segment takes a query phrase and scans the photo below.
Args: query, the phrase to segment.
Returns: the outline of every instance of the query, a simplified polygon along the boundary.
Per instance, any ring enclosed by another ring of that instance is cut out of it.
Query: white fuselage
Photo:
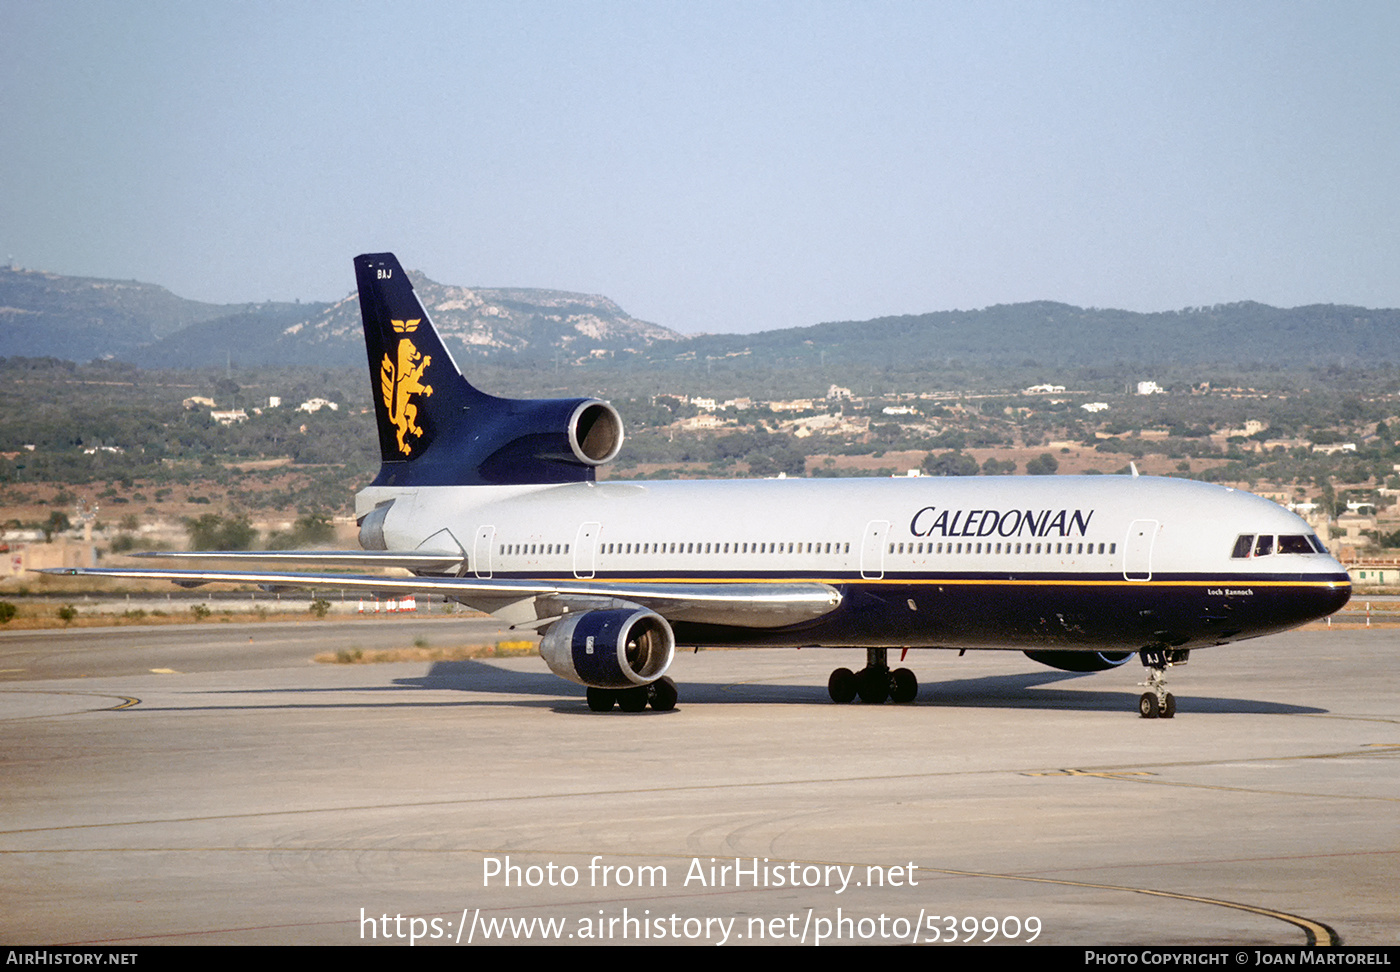
[[[1344,572],[1328,554],[1283,554],[1231,561],[1236,536],[1311,534],[1306,522],[1276,504],[1243,491],[1185,480],[1094,476],[1090,477],[919,478],[893,479],[612,482],[532,486],[372,488],[359,493],[358,516],[389,499],[395,502],[384,523],[389,549],[442,548],[445,530],[470,559],[472,574],[571,574],[583,576],[643,573],[702,578],[723,575],[877,577],[886,572],[981,572],[1122,573],[1147,580],[1152,573],[1228,573],[1247,566],[1250,575]],[[1132,536],[1134,522],[1150,531],[1146,538]]]
[[[359,515],[392,500],[382,524],[388,549],[458,549],[466,554],[468,574],[479,577],[730,583],[820,582],[883,599],[883,610],[865,614],[857,633],[807,630],[814,643],[868,643],[883,624],[895,643],[1019,647],[1047,644],[1076,647],[1073,616],[1123,610],[1171,617],[1170,624],[1126,623],[1125,643],[1138,644],[1155,631],[1198,644],[1211,637],[1211,627],[1189,619],[1208,616],[1227,640],[1286,627],[1333,610],[1346,599],[1346,572],[1331,556],[1316,551],[1233,557],[1240,536],[1312,537],[1301,518],[1248,492],[1185,480],[1115,476],[892,479],[612,482],[530,486],[368,488],[357,497]],[[1329,609],[1295,606],[1273,620],[1282,596],[1315,596],[1322,590]],[[1099,622],[1084,647],[1102,647],[1106,637]],[[744,641],[730,630],[694,640]],[[1062,625],[1035,623],[1047,610],[1062,617]]]

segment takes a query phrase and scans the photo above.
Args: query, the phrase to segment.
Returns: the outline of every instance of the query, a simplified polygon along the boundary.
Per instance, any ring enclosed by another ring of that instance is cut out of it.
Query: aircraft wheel
[[[588,687],[586,691],[587,704],[591,711],[602,712],[610,711],[617,700],[617,694],[614,690]]]
[[[676,705],[678,698],[678,691],[675,683],[669,676],[663,676],[648,686],[648,695],[651,708],[655,711],[671,711]]]
[[[918,683],[915,674],[907,668],[900,668],[893,671],[890,675],[890,699],[896,703],[906,703],[914,701],[918,693]]]
[[[1139,701],[1139,711],[1142,718],[1149,719],[1153,719],[1158,718],[1159,714],[1158,702],[1155,694],[1148,692],[1141,695]]]
[[[869,704],[879,704],[885,702],[889,695],[890,685],[890,678],[888,670],[873,668],[866,668],[856,675],[858,682],[857,690],[862,702]]]
[[[1173,694],[1167,693],[1165,697],[1164,703],[1161,708],[1160,717],[1168,719],[1173,718],[1176,712],[1176,700]]]
[[[855,697],[857,690],[857,677],[850,669],[842,667],[835,670],[831,673],[828,683],[828,691],[832,701],[838,704],[850,703]]]
[[[649,686],[639,686],[617,691],[618,703],[623,712],[640,712],[646,709],[649,699]]]

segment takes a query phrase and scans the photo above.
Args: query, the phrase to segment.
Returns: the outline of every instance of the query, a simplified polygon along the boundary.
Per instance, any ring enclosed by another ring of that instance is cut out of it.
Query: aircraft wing
[[[321,550],[273,551],[207,551],[147,552],[132,554],[136,558],[164,560],[196,560],[202,562],[241,564],[254,562],[329,568],[337,567],[358,568],[391,567],[440,573],[456,573],[463,566],[465,555],[459,551],[442,551],[418,549],[410,551]]]
[[[652,610],[668,620],[768,628],[783,627],[822,617],[839,606],[843,595],[833,586],[811,582],[757,583],[673,583],[518,580],[469,577],[386,577],[327,573],[214,571],[126,568],[50,568],[40,572],[63,575],[165,580],[187,588],[210,583],[256,584],[266,590],[311,589],[338,589],[380,594],[436,593],[485,610],[518,627],[545,627],[570,612],[636,604]],[[385,566],[381,553],[376,559]]]

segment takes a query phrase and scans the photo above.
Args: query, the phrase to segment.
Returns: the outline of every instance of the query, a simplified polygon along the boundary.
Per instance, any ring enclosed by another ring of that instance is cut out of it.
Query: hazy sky
[[[752,330],[1040,299],[1147,311],[1249,299],[1285,306],[1321,302],[1400,307],[1400,3],[862,2],[161,3],[0,0],[0,259],[61,273],[146,280],[199,300],[336,299],[353,290],[352,255],[384,249],[446,284],[546,287],[606,294],[634,315],[686,332]]]

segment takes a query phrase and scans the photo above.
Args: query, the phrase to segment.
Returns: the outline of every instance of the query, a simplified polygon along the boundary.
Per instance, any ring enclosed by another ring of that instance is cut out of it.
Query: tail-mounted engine
[[[644,608],[587,611],[567,617],[551,626],[540,644],[539,652],[555,675],[593,688],[622,689],[649,684],[664,675],[674,656],[675,640],[669,624],[659,615]]]
[[[500,398],[477,389],[462,375],[414,290],[411,282],[393,254],[362,254],[355,263],[379,440],[382,466],[373,486],[447,486],[545,484],[595,481],[595,467],[615,458],[623,442],[623,423],[614,406],[593,398],[540,400]]]
[[[1025,655],[1032,660],[1056,669],[1073,672],[1091,672],[1104,671],[1121,665],[1134,656],[1135,652],[1043,651],[1024,651]]]
[[[624,437],[622,418],[610,403],[596,399],[527,400],[494,398],[471,404],[455,416],[453,431],[434,442],[415,464],[415,480],[423,484],[509,484],[593,481],[595,468],[616,458]]]
[[[610,403],[594,399],[581,401],[571,415],[568,425],[568,441],[572,454],[579,462],[592,466],[602,465],[614,459],[620,450],[624,438],[622,418]]]

